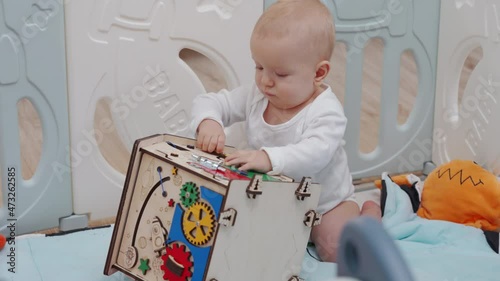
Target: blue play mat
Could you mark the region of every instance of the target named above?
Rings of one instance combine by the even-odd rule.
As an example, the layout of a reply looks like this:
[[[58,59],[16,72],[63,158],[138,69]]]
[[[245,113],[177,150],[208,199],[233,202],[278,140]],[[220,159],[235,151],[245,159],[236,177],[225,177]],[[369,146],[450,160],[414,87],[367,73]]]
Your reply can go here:
[[[112,281],[133,280],[120,272],[107,276],[103,274],[104,266],[114,226],[109,226],[96,229],[90,229],[62,235],[49,236],[43,235],[28,235],[17,237],[15,247],[15,273],[8,272],[11,265],[4,262],[0,263],[0,280],[39,281],[65,281],[69,280],[76,281]],[[310,248],[304,259],[302,277],[309,281],[321,281],[332,280],[336,274],[336,264],[319,262],[314,258],[315,254],[314,249]],[[9,244],[0,253],[2,260],[10,253]]]

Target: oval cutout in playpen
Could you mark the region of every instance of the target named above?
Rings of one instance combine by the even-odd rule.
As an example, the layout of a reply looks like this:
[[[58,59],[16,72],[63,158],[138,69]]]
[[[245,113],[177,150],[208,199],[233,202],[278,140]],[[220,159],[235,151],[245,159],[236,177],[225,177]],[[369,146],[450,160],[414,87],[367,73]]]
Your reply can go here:
[[[94,129],[96,133],[97,142],[100,152],[103,156],[109,165],[117,171],[124,175],[126,174],[127,166],[130,156],[130,152],[121,139],[116,129],[115,121],[111,110],[111,102],[106,98],[102,98],[97,103],[94,118]],[[192,49],[184,48],[179,53],[179,58],[185,62],[198,77],[204,87],[206,92],[216,92],[227,87],[227,82],[224,77],[222,69],[208,57]]]
[[[111,110],[110,103],[107,98],[101,98],[96,104],[96,108],[94,116],[94,136],[98,147],[101,153],[108,164],[118,172],[125,176],[127,170],[130,157],[130,152],[126,147],[117,132],[116,127]]]
[[[23,98],[17,102],[18,118],[18,123],[20,138],[21,173],[24,180],[28,180],[32,178],[36,171],[41,158],[43,142],[43,127],[41,126],[40,117],[38,112],[29,99]]]
[[[405,124],[412,113],[413,108],[418,91],[418,71],[413,52],[410,50],[405,50],[401,55],[400,69],[400,73],[398,109],[398,124],[401,125]]]
[[[384,41],[380,38],[372,38],[367,41],[363,50],[364,52],[362,87],[361,110],[361,122],[360,126],[361,130],[359,136],[359,151],[362,153],[369,153],[373,151],[377,148],[379,141],[380,106],[382,86],[383,65],[384,55]]]
[[[457,104],[461,106],[464,93],[465,89],[472,73],[480,61],[483,57],[483,50],[481,46],[478,46],[471,51],[465,60],[462,68],[459,81],[458,96],[458,100]]]
[[[212,60],[208,57],[199,52],[188,48],[184,48],[179,52],[179,56],[191,69],[198,77],[204,87],[206,92],[217,92],[223,89],[228,88],[228,84],[224,76],[223,70]]]

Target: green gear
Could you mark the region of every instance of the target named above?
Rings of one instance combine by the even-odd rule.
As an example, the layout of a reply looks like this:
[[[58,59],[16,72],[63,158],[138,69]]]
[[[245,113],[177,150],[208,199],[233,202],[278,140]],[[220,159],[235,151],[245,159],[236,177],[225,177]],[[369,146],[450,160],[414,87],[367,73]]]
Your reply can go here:
[[[191,182],[187,182],[182,185],[180,195],[181,204],[187,208],[191,207],[194,203],[198,201],[199,197],[200,194],[199,189],[195,183]]]

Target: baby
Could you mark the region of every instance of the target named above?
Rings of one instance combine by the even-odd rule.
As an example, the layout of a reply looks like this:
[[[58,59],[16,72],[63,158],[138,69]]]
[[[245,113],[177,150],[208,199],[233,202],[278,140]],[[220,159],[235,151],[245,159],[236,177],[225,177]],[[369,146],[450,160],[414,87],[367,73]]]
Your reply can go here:
[[[354,189],[343,145],[343,137],[347,122],[342,106],[329,86],[322,82],[330,71],[330,59],[334,48],[335,30],[330,11],[318,0],[282,0],[270,6],[259,19],[254,28],[250,41],[252,57],[255,62],[255,84],[242,86],[231,91],[223,90],[218,93],[203,94],[196,97],[193,104],[192,130],[197,132],[197,146],[207,152],[222,152],[225,144],[224,127],[245,120],[250,150],[241,150],[227,156],[225,160],[227,165],[238,165],[240,170],[254,170],[270,174],[283,174],[300,181],[304,176],[311,177],[313,182],[321,183],[322,188],[318,210],[323,216],[321,224],[312,228],[311,237],[321,258],[325,261],[335,261],[340,234],[347,221],[360,215],[360,210],[354,198]],[[361,212],[380,218],[380,208],[373,202],[364,205]]]

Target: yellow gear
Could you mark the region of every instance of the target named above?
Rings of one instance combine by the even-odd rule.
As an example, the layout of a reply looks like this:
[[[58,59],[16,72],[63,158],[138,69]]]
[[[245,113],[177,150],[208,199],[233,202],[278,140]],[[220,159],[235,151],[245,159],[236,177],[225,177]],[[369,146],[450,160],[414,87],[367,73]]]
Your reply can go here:
[[[212,237],[214,232],[215,224],[215,217],[214,212],[211,206],[204,202],[196,202],[184,213],[183,218],[182,226],[184,235],[191,244],[199,246],[207,243]]]

